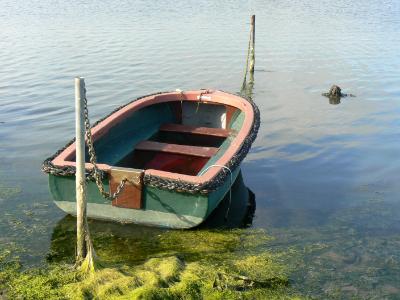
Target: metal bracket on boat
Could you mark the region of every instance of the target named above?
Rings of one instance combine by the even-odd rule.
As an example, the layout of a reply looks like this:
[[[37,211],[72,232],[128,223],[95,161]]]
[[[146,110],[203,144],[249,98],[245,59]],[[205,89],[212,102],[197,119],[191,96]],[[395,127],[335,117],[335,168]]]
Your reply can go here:
[[[142,184],[143,174],[144,174],[144,170],[140,169],[124,168],[120,167],[112,167],[110,171],[110,177],[114,178],[114,180],[119,182],[123,180],[127,180],[127,184],[140,185]]]
[[[199,96],[197,96],[197,98],[200,102],[205,100],[206,101],[211,101],[211,96],[206,96],[204,95],[209,94],[213,91],[207,90],[205,90],[201,92]]]
[[[125,208],[140,209],[142,206],[142,193],[144,170],[128,168],[117,167],[113,167],[110,171],[109,184],[110,182],[110,192],[111,194],[117,191],[120,185],[120,182],[125,182],[123,190],[120,193],[117,198],[112,201],[112,205]]]

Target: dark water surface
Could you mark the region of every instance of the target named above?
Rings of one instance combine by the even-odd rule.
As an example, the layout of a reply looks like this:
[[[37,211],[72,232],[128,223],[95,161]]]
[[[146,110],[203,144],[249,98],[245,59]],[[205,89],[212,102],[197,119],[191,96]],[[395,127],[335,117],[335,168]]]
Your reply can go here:
[[[108,113],[116,107],[138,96],[158,91],[181,89],[214,88],[237,92],[241,86],[248,40],[249,16],[256,13],[256,67],[254,99],[261,109],[262,123],[258,138],[243,165],[243,175],[246,183],[256,194],[257,208],[253,226],[265,228],[275,239],[268,246],[278,249],[294,248],[302,252],[302,259],[294,261],[293,285],[298,291],[319,297],[400,298],[400,2],[371,0],[359,2],[340,1],[213,1],[178,1],[174,2],[146,1],[77,1],[0,1],[0,242],[25,248],[20,254],[26,264],[38,264],[49,251],[52,231],[64,215],[53,203],[49,195],[46,176],[40,172],[41,162],[74,135],[74,101],[73,78],[78,75],[86,77],[91,117],[93,121]],[[334,83],[340,85],[345,92],[355,94],[356,98],[343,98],[340,104],[332,105],[327,98],[320,96]]]

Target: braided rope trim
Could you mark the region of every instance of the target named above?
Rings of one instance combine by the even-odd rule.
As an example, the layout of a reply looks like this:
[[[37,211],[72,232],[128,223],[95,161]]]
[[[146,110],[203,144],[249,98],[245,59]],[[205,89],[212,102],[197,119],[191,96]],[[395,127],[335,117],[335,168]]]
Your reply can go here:
[[[219,172],[209,181],[200,184],[196,184],[181,180],[174,180],[152,175],[145,174],[143,180],[145,185],[171,191],[195,194],[199,193],[206,194],[213,192],[225,182],[229,173],[225,168],[221,168]],[[250,131],[248,135],[244,140],[240,149],[231,159],[226,165],[232,172],[240,165],[248,153],[254,140],[256,139],[260,125],[260,113],[258,107],[250,97],[245,97],[242,95],[238,95],[248,101],[252,105],[254,113],[254,120]],[[59,176],[74,176],[76,171],[75,166],[62,166],[64,167],[55,166],[52,162],[57,156],[75,141],[75,138],[66,144],[66,145],[44,161],[41,170],[46,173]],[[167,93],[169,92],[160,92],[152,94],[139,97],[117,108],[110,113],[93,124],[91,127],[92,128],[116,112],[135,101],[139,100],[146,97]],[[93,174],[91,170],[86,169],[86,175],[88,180],[94,180]],[[107,173],[101,170],[103,179],[107,178]],[[237,95],[228,92],[224,92],[228,94]]]

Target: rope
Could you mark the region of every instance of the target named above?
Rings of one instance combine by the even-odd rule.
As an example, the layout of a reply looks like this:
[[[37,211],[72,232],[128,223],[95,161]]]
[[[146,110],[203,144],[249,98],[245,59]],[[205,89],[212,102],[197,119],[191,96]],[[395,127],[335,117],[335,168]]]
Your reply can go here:
[[[223,165],[215,164],[208,166],[207,168],[199,173],[199,176],[203,175],[206,172],[211,168],[214,167],[219,167],[229,171],[230,175],[230,180],[229,197],[229,203],[228,208],[225,215],[225,221],[227,220],[229,212],[231,205],[232,199],[231,201],[232,180],[232,173],[231,169]]]

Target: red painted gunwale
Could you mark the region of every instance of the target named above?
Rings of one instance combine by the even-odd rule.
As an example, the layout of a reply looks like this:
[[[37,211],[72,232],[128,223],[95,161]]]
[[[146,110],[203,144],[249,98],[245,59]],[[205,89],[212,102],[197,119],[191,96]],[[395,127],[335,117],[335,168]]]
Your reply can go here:
[[[149,105],[166,102],[177,101],[191,101],[195,102],[199,101],[198,97],[202,94],[201,101],[205,103],[215,103],[229,105],[237,108],[244,112],[245,116],[244,121],[242,126],[226,151],[214,164],[225,165],[230,161],[231,157],[239,151],[244,140],[250,133],[254,118],[254,113],[252,105],[244,99],[238,96],[220,91],[213,91],[209,90],[206,94],[203,89],[197,91],[173,92],[154,95],[145,97],[131,103],[108,117],[91,129],[94,141],[100,138],[105,134],[115,125],[122,120],[128,117],[131,113]],[[200,184],[211,180],[221,169],[216,167],[210,169],[200,176],[195,176],[180,174],[152,169],[144,170],[145,174],[166,178],[185,181],[197,184]],[[75,155],[75,143],[73,143],[65,149],[52,161],[55,166],[75,166],[75,162],[70,161]],[[105,164],[98,164],[98,167],[104,171],[109,172],[112,166]],[[85,163],[87,170],[93,167],[91,163]]]

